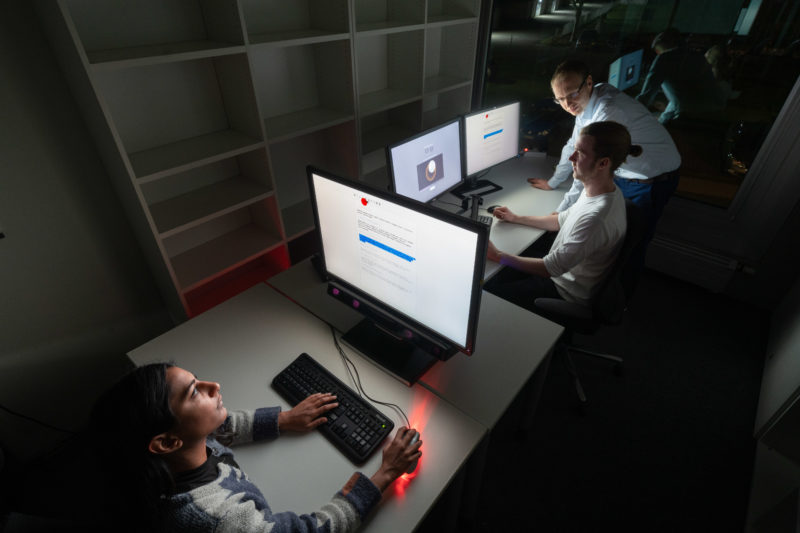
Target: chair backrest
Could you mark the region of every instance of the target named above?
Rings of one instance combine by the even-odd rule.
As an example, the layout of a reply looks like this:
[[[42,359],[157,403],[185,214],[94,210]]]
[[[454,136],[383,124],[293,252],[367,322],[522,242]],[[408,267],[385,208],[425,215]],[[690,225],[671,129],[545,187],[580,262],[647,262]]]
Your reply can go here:
[[[619,252],[611,271],[598,289],[592,301],[592,308],[594,319],[599,322],[607,324],[616,324],[621,321],[628,302],[635,288],[641,268],[638,260],[633,256],[633,252],[641,242],[644,236],[645,221],[642,209],[630,200],[626,198],[626,215],[627,225],[626,234]]]

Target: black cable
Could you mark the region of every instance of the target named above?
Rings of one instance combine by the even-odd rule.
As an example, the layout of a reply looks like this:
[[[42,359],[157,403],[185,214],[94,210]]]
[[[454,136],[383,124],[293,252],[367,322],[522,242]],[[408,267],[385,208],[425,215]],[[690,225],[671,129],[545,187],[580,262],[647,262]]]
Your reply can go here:
[[[331,327],[335,345],[343,361],[351,381],[354,384],[358,383],[356,390],[360,397],[364,399],[364,395],[361,389],[360,382],[360,377],[356,377],[358,374],[354,364],[344,353],[336,337],[335,330]]]
[[[12,415],[35,423],[44,427],[58,431],[64,433],[75,435],[76,433],[75,431],[63,429],[41,421],[31,417],[14,411],[0,404],[0,409],[7,412]]]
[[[361,383],[360,377],[354,363],[348,358],[341,346],[336,336],[336,331],[334,327],[330,326],[331,331],[334,343],[338,351],[353,382],[356,386],[359,395],[366,398],[370,401],[377,404],[392,408],[399,412],[406,422],[406,427],[410,428],[411,426],[408,418],[401,407],[393,403],[379,401],[369,396],[365,391]],[[353,376],[353,372],[355,372],[355,377]],[[352,365],[352,373],[350,368]]]

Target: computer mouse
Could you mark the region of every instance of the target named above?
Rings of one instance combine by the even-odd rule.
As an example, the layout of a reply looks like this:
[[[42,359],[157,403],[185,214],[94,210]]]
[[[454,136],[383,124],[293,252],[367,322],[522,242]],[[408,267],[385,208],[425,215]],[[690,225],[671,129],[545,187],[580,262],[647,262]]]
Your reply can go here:
[[[492,205],[488,207],[487,208],[486,210],[491,214],[493,214],[494,210],[499,207],[501,207],[498,205]]]
[[[409,466],[407,470],[406,471],[407,475],[413,473],[416,469],[418,464],[418,460],[414,460]],[[410,444],[411,445],[415,444],[419,439],[420,433],[416,432],[411,441]]]

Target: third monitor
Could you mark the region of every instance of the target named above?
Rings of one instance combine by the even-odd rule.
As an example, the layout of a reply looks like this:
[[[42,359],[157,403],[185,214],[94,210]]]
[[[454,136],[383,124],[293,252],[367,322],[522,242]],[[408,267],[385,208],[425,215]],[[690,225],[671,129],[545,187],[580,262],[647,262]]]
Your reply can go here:
[[[463,119],[463,139],[465,166],[465,183],[452,191],[455,195],[462,196],[469,194],[486,194],[502,189],[488,180],[480,179],[483,174],[496,165],[518,156],[520,152],[520,103],[516,101],[505,105],[485,109],[465,115]]]

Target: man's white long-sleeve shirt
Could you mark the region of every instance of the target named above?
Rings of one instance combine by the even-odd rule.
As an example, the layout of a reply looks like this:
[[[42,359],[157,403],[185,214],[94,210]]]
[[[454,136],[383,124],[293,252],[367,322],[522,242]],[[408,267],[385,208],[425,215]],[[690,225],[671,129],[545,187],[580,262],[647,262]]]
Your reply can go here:
[[[615,176],[627,179],[648,179],[676,169],[680,166],[681,158],[669,133],[648,110],[644,105],[609,84],[599,83],[593,86],[592,94],[584,111],[576,117],[572,135],[563,148],[560,160],[553,175],[547,182],[550,187],[555,188],[572,176],[572,165],[569,159],[575,149],[575,144],[582,128],[594,122],[607,121],[618,122],[627,128],[631,136],[632,144],[641,146],[644,152],[638,157],[630,156],[615,172]],[[583,188],[582,183],[574,179],[572,187],[567,193],[556,211],[561,212],[575,203]]]

